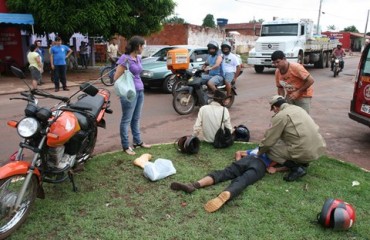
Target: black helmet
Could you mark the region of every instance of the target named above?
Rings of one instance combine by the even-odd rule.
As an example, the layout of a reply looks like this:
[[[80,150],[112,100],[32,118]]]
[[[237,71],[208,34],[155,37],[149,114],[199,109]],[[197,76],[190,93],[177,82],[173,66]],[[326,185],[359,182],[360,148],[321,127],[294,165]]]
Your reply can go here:
[[[210,49],[216,49],[214,50],[218,51],[219,47],[218,43],[216,41],[212,40],[207,44],[208,51]]]
[[[250,137],[250,133],[247,127],[243,125],[239,125],[236,127],[234,127],[234,131],[233,133],[235,142],[236,141],[240,141],[249,142]]]
[[[330,198],[325,201],[321,212],[317,215],[318,223],[327,228],[332,228],[336,230],[348,230],[353,224],[355,222],[356,216],[354,208],[349,204],[339,199],[334,199]]]
[[[195,154],[199,152],[200,141],[198,137],[192,136],[185,136],[178,138],[175,142],[175,146],[178,151],[182,153],[193,154]]]

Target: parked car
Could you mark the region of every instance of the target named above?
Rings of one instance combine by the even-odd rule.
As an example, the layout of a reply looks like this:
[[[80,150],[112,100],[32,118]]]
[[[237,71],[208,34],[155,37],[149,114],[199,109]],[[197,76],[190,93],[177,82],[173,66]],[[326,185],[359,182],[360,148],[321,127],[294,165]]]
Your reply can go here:
[[[190,62],[190,68],[195,68],[199,67],[204,64],[207,58],[208,51],[206,47],[183,45],[169,46],[171,47],[163,49],[162,55],[156,60],[147,62],[142,61],[143,70],[141,74],[141,78],[146,88],[162,88],[165,93],[171,93],[175,75],[169,70],[167,69],[167,51],[176,48],[187,48],[189,52]],[[164,51],[166,54],[163,55]]]
[[[146,45],[141,55],[142,57],[142,63],[146,63],[155,61],[164,56],[167,54],[167,51],[172,49],[175,47],[168,45]]]
[[[354,87],[353,98],[351,101],[349,116],[349,118],[361,123],[370,127],[370,44],[367,44],[364,49],[361,56],[359,65],[358,66],[358,70],[356,76]]]

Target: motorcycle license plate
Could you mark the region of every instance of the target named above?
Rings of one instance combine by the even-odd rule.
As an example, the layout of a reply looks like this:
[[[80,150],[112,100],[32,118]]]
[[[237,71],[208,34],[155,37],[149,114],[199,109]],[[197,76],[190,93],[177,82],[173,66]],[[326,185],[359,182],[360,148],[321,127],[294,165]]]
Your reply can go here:
[[[365,113],[370,114],[370,105],[362,104],[361,109],[361,111]]]

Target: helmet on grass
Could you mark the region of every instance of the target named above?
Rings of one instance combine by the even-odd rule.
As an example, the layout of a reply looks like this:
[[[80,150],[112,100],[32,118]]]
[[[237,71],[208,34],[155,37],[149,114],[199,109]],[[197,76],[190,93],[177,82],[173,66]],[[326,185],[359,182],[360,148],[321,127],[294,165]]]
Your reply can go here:
[[[233,135],[234,137],[234,141],[238,141],[249,142],[250,137],[250,133],[248,129],[245,125],[237,125],[239,126],[235,126],[234,129]]]
[[[185,136],[178,138],[175,142],[175,146],[178,151],[182,153],[193,154],[195,154],[199,152],[200,142],[199,138],[194,136]]]
[[[328,228],[332,228],[336,230],[348,230],[353,224],[355,222],[356,216],[353,206],[339,199],[334,199],[330,198],[325,201],[322,210],[318,215],[318,222],[324,227]]]

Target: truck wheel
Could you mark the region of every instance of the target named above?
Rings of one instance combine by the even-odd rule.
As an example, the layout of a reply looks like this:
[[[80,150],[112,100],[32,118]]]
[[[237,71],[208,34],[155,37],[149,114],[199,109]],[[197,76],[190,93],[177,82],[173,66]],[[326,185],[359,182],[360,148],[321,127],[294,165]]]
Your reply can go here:
[[[325,67],[328,68],[329,66],[329,62],[330,54],[331,53],[327,52],[325,53],[326,57]]]
[[[304,64],[303,53],[304,52],[299,52],[298,59],[298,63],[303,65]]]
[[[256,73],[262,73],[264,69],[264,66],[259,65],[255,65],[254,68]]]
[[[318,68],[322,68],[321,69],[325,67],[325,63],[326,59],[325,60],[326,56],[325,53],[321,52],[320,55],[319,61],[318,64]]]

